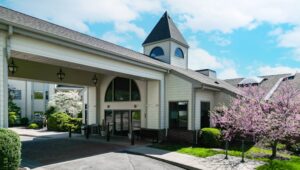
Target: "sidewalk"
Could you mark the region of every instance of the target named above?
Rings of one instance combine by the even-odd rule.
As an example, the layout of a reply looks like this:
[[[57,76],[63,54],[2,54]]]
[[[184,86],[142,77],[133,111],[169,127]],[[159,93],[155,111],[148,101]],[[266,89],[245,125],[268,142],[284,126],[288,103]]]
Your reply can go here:
[[[263,162],[252,160],[247,159],[246,158],[245,163],[240,163],[241,159],[242,158],[238,157],[229,156],[229,159],[227,160],[224,159],[225,155],[221,154],[220,154],[205,158],[201,158],[185,154],[158,149],[144,146],[142,147],[138,147],[128,148],[126,151],[133,153],[147,156],[151,158],[156,159],[187,169],[191,169],[214,170],[253,170],[257,167],[263,164]]]

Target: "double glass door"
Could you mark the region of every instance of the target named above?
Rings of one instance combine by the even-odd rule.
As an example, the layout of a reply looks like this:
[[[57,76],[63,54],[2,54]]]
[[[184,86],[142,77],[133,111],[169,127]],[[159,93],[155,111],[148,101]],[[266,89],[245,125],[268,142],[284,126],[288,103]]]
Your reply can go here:
[[[129,111],[125,110],[122,110],[118,111],[114,111],[114,133],[115,135],[119,135],[126,136],[128,134],[129,130]]]

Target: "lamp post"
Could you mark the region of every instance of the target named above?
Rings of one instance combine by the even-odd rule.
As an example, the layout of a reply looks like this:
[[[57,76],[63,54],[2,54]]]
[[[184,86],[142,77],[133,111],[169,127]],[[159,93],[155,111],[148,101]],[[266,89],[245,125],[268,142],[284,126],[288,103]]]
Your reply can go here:
[[[11,62],[8,66],[9,73],[10,71],[13,76],[14,74],[17,70],[17,66],[15,64],[13,58],[12,58]]]
[[[61,82],[65,77],[65,74],[62,70],[62,68],[60,68],[59,72],[57,74],[58,80],[59,78]]]

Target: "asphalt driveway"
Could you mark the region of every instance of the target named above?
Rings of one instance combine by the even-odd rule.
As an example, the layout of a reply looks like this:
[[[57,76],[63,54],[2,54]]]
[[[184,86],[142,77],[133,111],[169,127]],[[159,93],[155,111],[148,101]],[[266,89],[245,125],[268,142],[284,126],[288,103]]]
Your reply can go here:
[[[123,150],[127,148],[127,146],[109,143],[97,142],[93,141],[72,139],[62,138],[56,139],[42,139],[23,141],[22,144],[22,166],[28,167],[33,169],[37,169],[74,170],[79,169],[77,170],[91,169],[96,170],[109,169],[116,170],[120,169],[124,170],[129,169],[140,169],[144,170],[151,169],[155,170],[160,169],[170,169],[175,170],[180,168],[163,162],[139,155],[135,155],[123,152]]]

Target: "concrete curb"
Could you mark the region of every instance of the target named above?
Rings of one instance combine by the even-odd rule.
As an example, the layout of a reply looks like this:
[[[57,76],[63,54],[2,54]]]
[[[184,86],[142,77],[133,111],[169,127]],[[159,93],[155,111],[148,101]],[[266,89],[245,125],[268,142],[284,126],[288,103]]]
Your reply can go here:
[[[149,155],[136,152],[132,151],[125,150],[124,152],[131,154],[139,155],[143,156],[157,160],[173,165],[184,169],[191,170],[202,170],[191,166],[190,166],[183,164],[182,164],[172,161],[167,160],[153,156]]]

